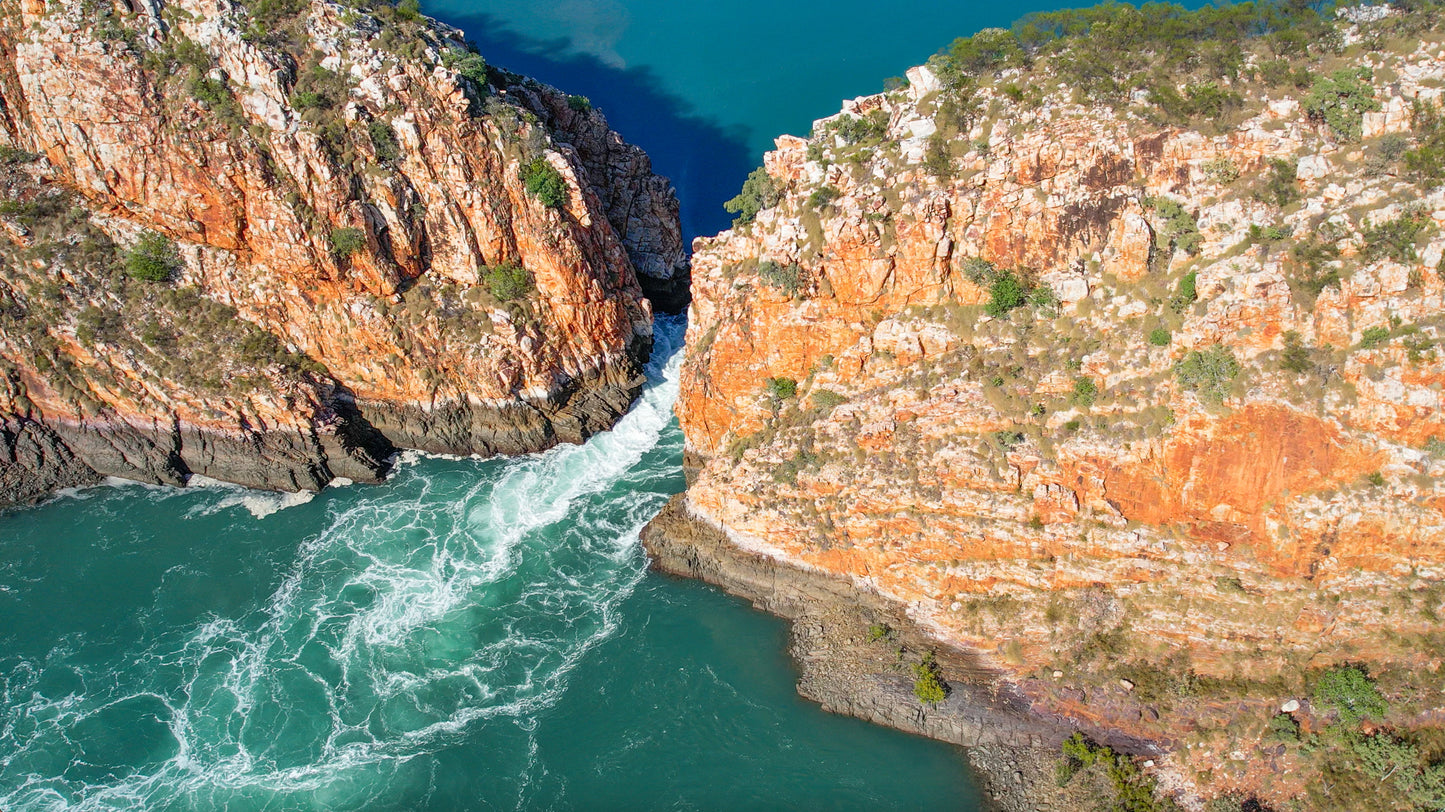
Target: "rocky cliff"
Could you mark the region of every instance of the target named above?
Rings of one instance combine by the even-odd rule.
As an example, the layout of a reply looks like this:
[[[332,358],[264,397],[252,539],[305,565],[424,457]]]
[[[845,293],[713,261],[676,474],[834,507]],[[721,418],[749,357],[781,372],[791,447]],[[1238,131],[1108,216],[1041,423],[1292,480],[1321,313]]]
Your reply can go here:
[[[686,512],[742,549],[892,600],[941,645],[969,653],[1043,717],[1062,717],[1098,737],[1126,734],[1160,749],[1148,766],[1187,803],[1234,791],[1310,809],[1339,803],[1347,770],[1292,742],[1336,719],[1312,688],[1329,666],[1358,661],[1390,702],[1387,721],[1401,732],[1440,722],[1445,582],[1445,316],[1445,195],[1439,171],[1445,48],[1432,20],[1380,13],[1332,24],[1329,45],[1295,58],[1293,79],[1266,80],[1279,61],[1246,42],[1244,68],[1224,84],[1157,84],[1104,104],[1069,82],[1078,52],[996,62],[961,81],[947,59],[911,71],[897,90],[853,100],[806,138],[783,136],[738,199],[739,224],[694,246],[692,310],[679,411],[690,457]],[[1389,782],[1357,779],[1385,808],[1416,809]],[[1165,101],[1212,94],[1226,100],[1172,117]]]
[[[374,480],[393,445],[456,453],[517,453],[583,439],[613,422],[632,403],[650,344],[650,307],[642,288],[670,296],[687,277],[674,193],[640,150],[623,142],[585,100],[488,66],[456,32],[419,15],[414,4],[182,0],[162,3],[21,1],[0,6],[0,124],[5,138],[4,271],[0,278],[0,417],[0,500],[22,500],[105,474],[176,484],[192,473],[268,488],[316,488],[337,476]]]

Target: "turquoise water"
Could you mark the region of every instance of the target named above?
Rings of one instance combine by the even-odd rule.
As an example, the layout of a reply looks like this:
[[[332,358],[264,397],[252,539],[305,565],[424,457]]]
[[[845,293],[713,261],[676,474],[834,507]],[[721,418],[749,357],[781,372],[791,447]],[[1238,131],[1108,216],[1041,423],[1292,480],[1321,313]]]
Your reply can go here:
[[[130,485],[94,488],[0,517],[0,809],[290,810],[295,809],[471,810],[977,809],[963,754],[955,748],[829,714],[795,696],[783,624],[700,584],[648,574],[636,537],[644,522],[680,487],[681,436],[672,417],[681,323],[662,321],[649,389],[616,429],[581,445],[509,461],[407,457],[385,485],[332,487],[309,499],[218,486],[179,490]]]
[[[813,120],[839,112],[841,100],[882,91],[882,81],[919,64],[956,38],[990,26],[1007,26],[1025,13],[1077,5],[1039,0],[1004,3],[950,0],[909,0],[883,4],[875,0],[683,2],[664,0],[422,0],[423,10],[463,29],[490,62],[589,97],[624,137],[648,150],[658,171],[673,179],[681,199],[684,230],[689,238],[718,232],[729,225],[732,217],[721,208],[779,134],[808,135]]]
[[[529,810],[978,809],[961,750],[822,712],[796,696],[784,624],[704,586],[647,573],[636,534],[681,482],[681,438],[671,415],[681,323],[664,321],[647,395],[616,429],[586,444],[515,460],[481,461],[407,456],[386,485],[332,487],[312,498],[254,493],[222,486],[176,490],[132,485],[91,489],[0,517],[0,809],[266,809]],[[642,145],[679,188],[687,235],[712,233],[731,221],[721,208],[779,132],[806,133],[813,119],[836,112],[842,98],[868,93],[956,37],[1044,6],[919,3],[670,3],[659,0],[559,0],[555,2],[433,0],[424,9],[464,28],[492,62],[591,97],[626,138]]]

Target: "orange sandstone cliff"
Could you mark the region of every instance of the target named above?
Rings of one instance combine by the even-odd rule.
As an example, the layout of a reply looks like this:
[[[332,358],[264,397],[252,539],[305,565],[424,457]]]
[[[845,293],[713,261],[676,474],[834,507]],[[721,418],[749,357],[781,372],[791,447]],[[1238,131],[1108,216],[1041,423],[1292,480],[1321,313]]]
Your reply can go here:
[[[268,488],[317,488],[336,476],[375,480],[394,445],[454,453],[516,453],[581,440],[612,423],[635,398],[650,345],[651,309],[643,288],[665,295],[687,279],[674,193],[640,150],[623,142],[584,100],[486,65],[461,37],[404,5],[190,0],[156,3],[21,0],[0,5],[0,126],[7,200],[0,217],[0,500],[23,500],[105,475],[179,484],[192,473]]]
[[[1304,91],[1241,86],[1243,110],[1215,130],[1158,124],[1135,108],[1080,104],[1040,66],[980,80],[976,115],[960,130],[946,131],[948,90],[929,67],[909,71],[907,87],[851,101],[807,138],[782,136],[753,186],[757,217],[694,245],[691,317],[678,413],[686,436],[690,481],[682,506],[697,523],[724,532],[734,548],[813,573],[831,574],[899,606],[938,642],[972,654],[1038,714],[1154,743],[1165,783],[1191,798],[1237,788],[1280,803],[1301,792],[1294,754],[1265,736],[1270,717],[1307,695],[1306,674],[1335,662],[1366,662],[1398,709],[1390,721],[1406,726],[1439,717],[1445,560],[1445,190],[1400,166],[1445,87],[1445,47],[1437,33],[1384,48],[1362,46],[1353,27],[1330,67],[1368,67],[1374,103],[1360,118],[1358,139],[1343,137],[1303,110]],[[1309,730],[1309,702],[1294,715]]]

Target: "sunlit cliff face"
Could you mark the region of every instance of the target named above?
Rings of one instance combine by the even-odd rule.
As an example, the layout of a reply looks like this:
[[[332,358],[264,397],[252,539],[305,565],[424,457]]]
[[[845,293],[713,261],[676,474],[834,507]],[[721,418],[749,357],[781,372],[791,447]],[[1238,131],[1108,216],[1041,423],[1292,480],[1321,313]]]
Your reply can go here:
[[[306,357],[312,377],[289,384],[244,388],[236,380],[275,378],[273,369],[229,369],[202,392],[160,366],[129,311],[117,318],[125,330],[96,340],[73,319],[89,306],[106,313],[135,299],[104,291],[103,258],[33,257],[37,235],[12,228],[8,280],[31,317],[51,297],[70,318],[40,322],[74,375],[65,380],[32,366],[37,350],[22,329],[6,329],[4,355],[17,369],[0,411],[43,422],[141,426],[149,436],[177,421],[203,432],[249,435],[278,430],[311,434],[335,412],[356,410],[397,444],[457,452],[525,451],[587,436],[615,421],[637,394],[652,312],[638,285],[638,273],[668,278],[685,268],[674,195],[640,151],[621,141],[600,116],[551,89],[493,69],[465,51],[459,32],[398,14],[363,15],[323,3],[306,4],[259,35],[247,11],[179,1],[152,13],[96,10],[80,5],[25,3],[5,33],[0,79],[11,139],[39,158],[13,170],[31,198],[68,190],[100,236],[115,243],[113,268],[132,244],[154,232],[175,246],[171,278],[140,292],[191,289],[276,337],[282,349]],[[522,168],[535,164],[554,174],[565,193],[553,205],[526,188]],[[522,268],[521,291],[503,294],[491,279],[496,268]]]
[[[875,139],[851,142],[838,118],[820,122],[811,141],[784,136],[764,164],[782,199],[747,223],[695,244],[693,306],[678,414],[699,470],[686,499],[694,514],[727,528],[739,545],[845,576],[897,599],[944,640],[980,649],[1046,706],[1150,736],[1182,729],[1177,719],[1141,716],[1137,704],[1074,690],[1129,665],[1268,680],[1285,671],[1354,656],[1438,668],[1439,648],[1431,649],[1445,568],[1445,411],[1441,411],[1444,193],[1399,171],[1366,171],[1387,136],[1410,132],[1414,103],[1438,103],[1445,64],[1438,41],[1370,57],[1399,81],[1375,83],[1379,110],[1364,114],[1362,142],[1343,142],[1303,113],[1295,91],[1248,97],[1240,120],[1215,134],[1149,124],[1133,113],[1071,103],[1067,87],[1050,90],[1036,103],[1014,102],[985,80],[979,117],[947,142],[944,177],[933,171],[941,87],[928,69],[911,70],[908,89],[847,102],[842,116],[887,124]],[[1380,247],[1381,224],[1405,223],[1418,235],[1405,249]],[[1293,173],[1285,206],[1267,190],[1278,160]]]

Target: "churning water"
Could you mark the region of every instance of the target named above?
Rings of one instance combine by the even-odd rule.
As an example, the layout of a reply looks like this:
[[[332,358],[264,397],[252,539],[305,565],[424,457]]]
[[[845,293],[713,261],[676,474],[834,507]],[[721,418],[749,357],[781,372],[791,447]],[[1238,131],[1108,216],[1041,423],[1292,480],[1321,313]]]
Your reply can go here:
[[[507,461],[405,457],[385,485],[332,487],[309,499],[216,486],[181,490],[129,485],[90,489],[0,517],[0,809],[598,809],[971,808],[975,802],[959,750],[824,713],[794,696],[782,625],[702,586],[647,574],[637,534],[681,483],[681,437],[669,410],[676,394],[682,321],[660,318],[649,386],[639,403],[614,429],[586,443]]]

